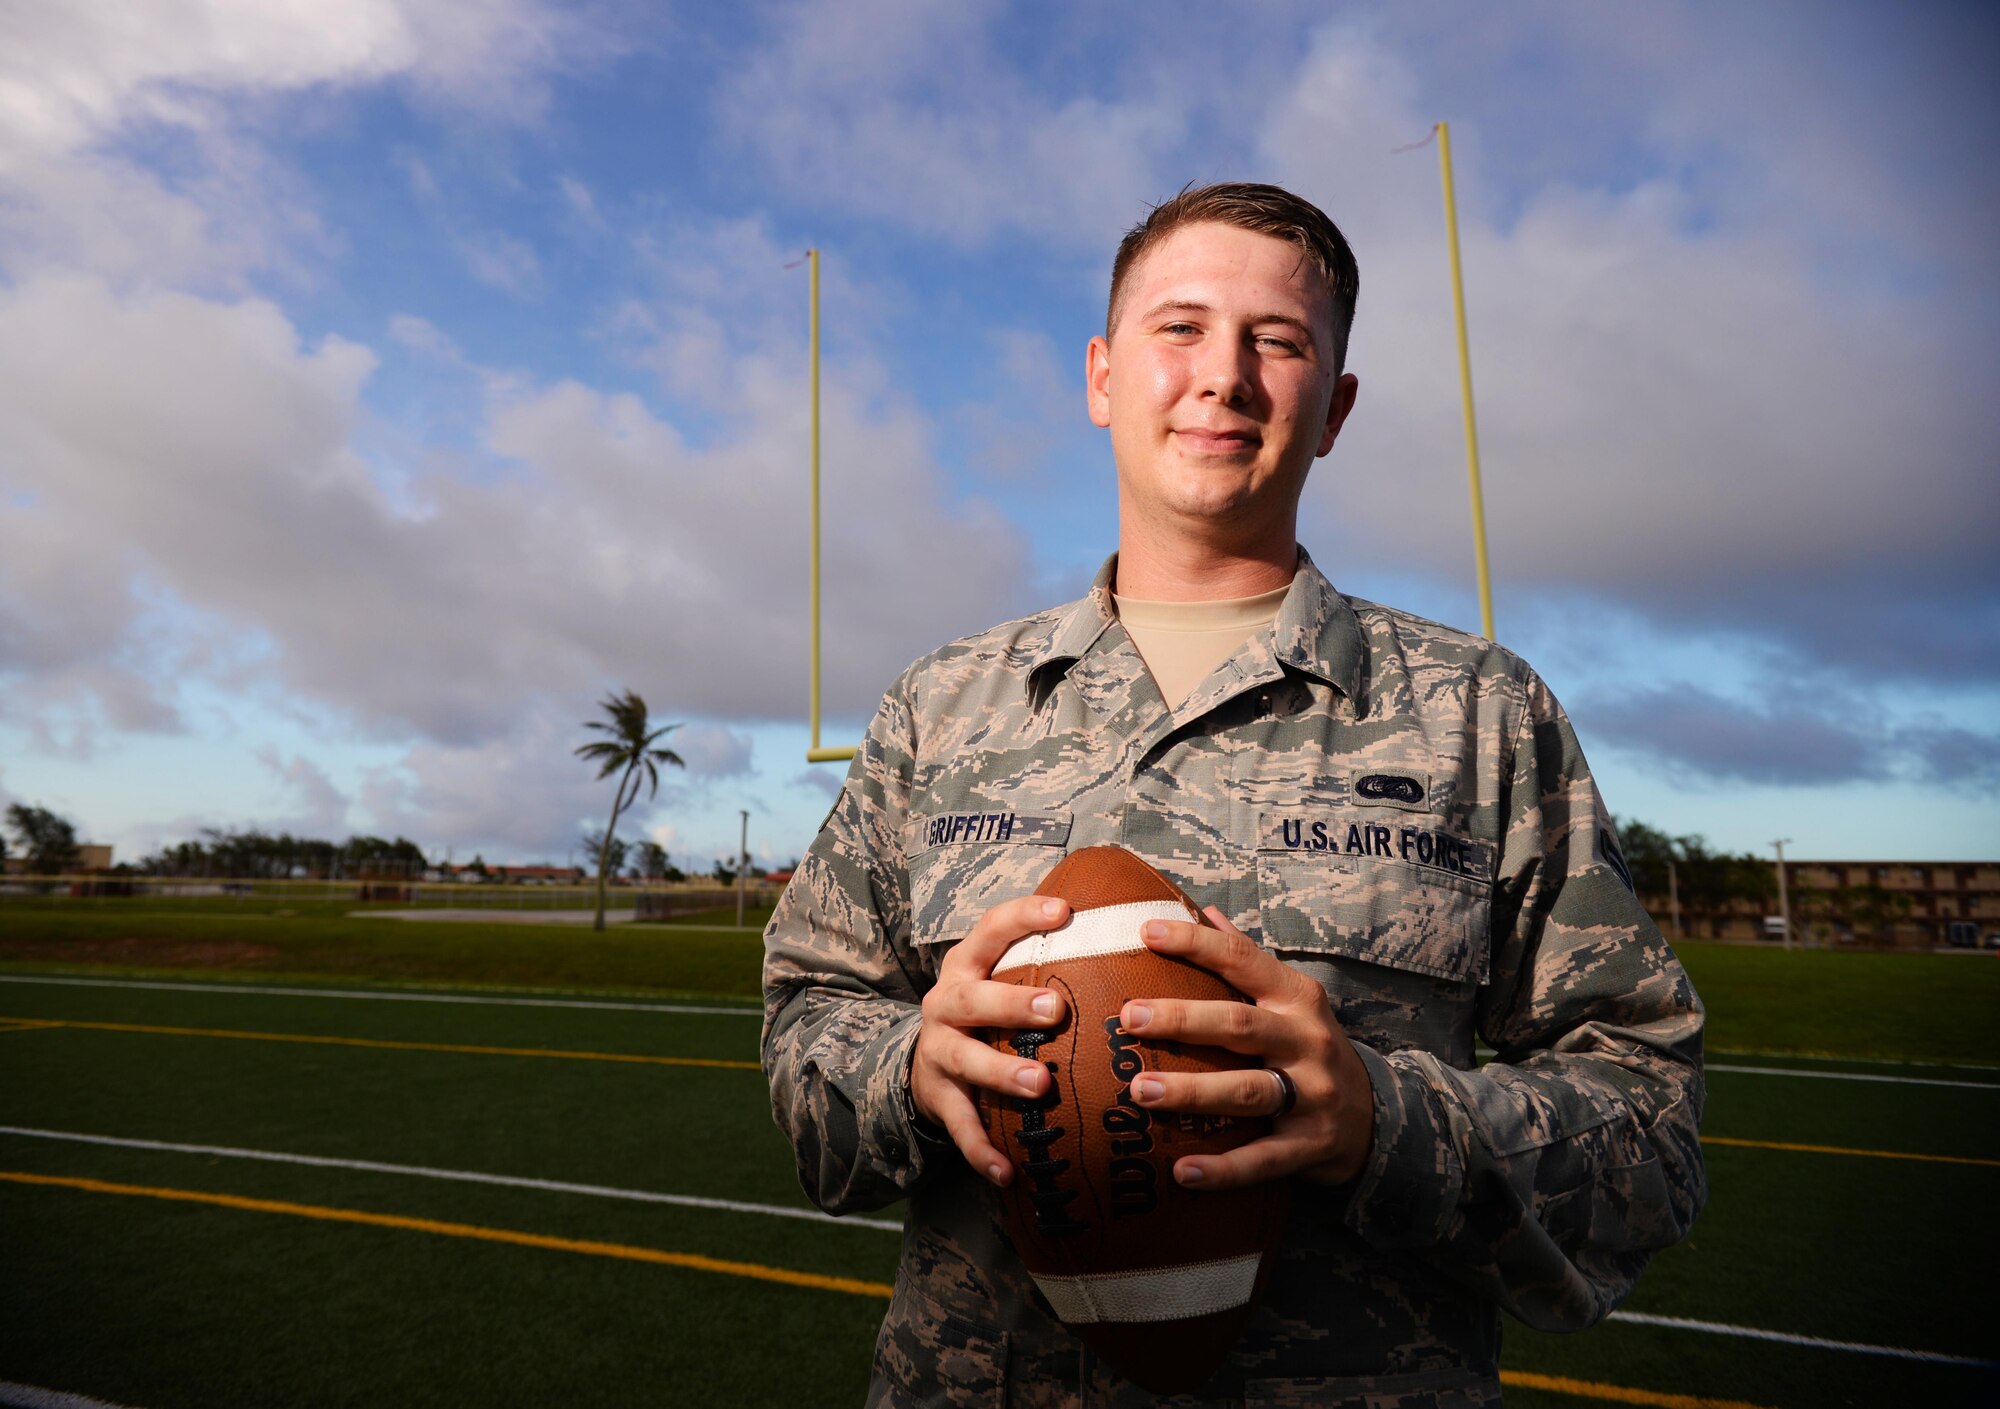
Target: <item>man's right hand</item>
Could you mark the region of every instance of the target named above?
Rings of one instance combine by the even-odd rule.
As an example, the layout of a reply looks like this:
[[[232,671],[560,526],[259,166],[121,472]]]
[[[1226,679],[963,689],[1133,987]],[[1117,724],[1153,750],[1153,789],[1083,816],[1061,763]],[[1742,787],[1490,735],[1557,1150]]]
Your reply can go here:
[[[997,1185],[1006,1186],[1013,1174],[1008,1157],[988,1141],[977,1112],[975,1088],[1012,1098],[1041,1096],[1052,1078],[1040,1062],[1007,1056],[980,1040],[971,1030],[984,1027],[1040,1029],[1054,1026],[1064,1018],[1064,1002],[1053,990],[992,981],[992,970],[1011,945],[1028,935],[1060,927],[1070,912],[1066,902],[1049,897],[1029,896],[1001,903],[983,914],[968,935],[945,954],[936,983],[922,1001],[922,1019],[910,1074],[911,1100],[917,1112],[945,1130],[969,1163]]]

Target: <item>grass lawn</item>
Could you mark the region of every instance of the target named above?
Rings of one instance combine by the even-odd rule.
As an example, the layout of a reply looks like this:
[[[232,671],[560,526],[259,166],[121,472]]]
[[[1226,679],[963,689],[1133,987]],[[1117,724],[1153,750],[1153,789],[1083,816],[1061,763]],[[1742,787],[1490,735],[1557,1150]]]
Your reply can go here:
[[[711,923],[583,928],[353,919],[350,905],[215,900],[0,906],[0,1379],[147,1409],[181,1406],[858,1404],[899,1243],[892,1228],[811,1220],[756,1069],[758,937]],[[1712,1047],[1798,1055],[1713,1058],[1706,1118],[1712,1200],[1689,1240],[1657,1258],[1624,1310],[1861,1346],[2000,1358],[1986,1287],[2000,1245],[2000,1076],[1887,1062],[1995,1062],[1986,1042],[2000,969],[1989,959],[1687,944],[1680,948],[1710,1008]],[[1617,1319],[1584,1336],[1544,1336],[1509,1323],[1503,1358],[1510,1409],[1579,1409],[1594,1402],[1675,1406],[1973,1405],[2000,1402],[1991,1370]],[[171,990],[127,984],[140,974],[175,977]],[[305,992],[256,992],[283,978]]]
[[[145,897],[113,902],[0,902],[0,964],[150,973],[195,972],[268,977],[541,987],[708,995],[755,1001],[760,988],[761,938],[732,929],[697,924],[619,924],[599,933],[587,926],[358,919],[351,904],[211,899],[161,903]]]
[[[291,896],[83,901],[0,898],[0,962],[76,967],[224,972],[301,977],[686,993],[756,999],[762,946],[757,936],[736,931],[734,906],[644,925],[618,925],[599,935],[586,926],[358,919],[355,913],[397,906],[367,906],[294,892]],[[2000,961],[1988,954],[1900,954],[1732,945],[1690,940],[1676,946],[1709,1009],[1710,1048],[2000,1065],[1991,1043],[1993,1014],[2000,1013]],[[751,907],[745,924],[761,929],[771,908]]]
[[[736,910],[732,904],[674,916],[665,920],[647,923],[706,926],[736,926]],[[761,931],[768,922],[774,910],[774,906],[747,905],[744,912],[744,925]]]
[[[1906,954],[1748,946],[1684,941],[1675,946],[1709,1010],[1708,1047],[2000,1066],[1994,1041],[1996,1016],[2000,1016],[2000,957],[1990,953]]]

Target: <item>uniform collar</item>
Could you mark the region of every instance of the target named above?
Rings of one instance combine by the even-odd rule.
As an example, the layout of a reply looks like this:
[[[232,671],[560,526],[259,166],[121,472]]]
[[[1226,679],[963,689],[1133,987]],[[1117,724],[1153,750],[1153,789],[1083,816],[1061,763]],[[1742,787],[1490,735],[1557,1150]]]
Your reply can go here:
[[[1365,652],[1363,635],[1351,604],[1320,572],[1302,545],[1294,578],[1273,625],[1274,657],[1279,663],[1325,680],[1351,699],[1359,699]],[[1062,610],[1046,638],[1029,652],[1026,663],[1031,676],[1047,665],[1070,664],[1087,656],[1117,619],[1112,597],[1117,557],[1114,552],[1100,568],[1087,595]]]
[[[1274,625],[1274,651],[1279,662],[1322,679],[1338,688],[1350,700],[1360,700],[1365,656],[1365,639],[1351,604],[1318,569],[1301,544],[1295,578]]]

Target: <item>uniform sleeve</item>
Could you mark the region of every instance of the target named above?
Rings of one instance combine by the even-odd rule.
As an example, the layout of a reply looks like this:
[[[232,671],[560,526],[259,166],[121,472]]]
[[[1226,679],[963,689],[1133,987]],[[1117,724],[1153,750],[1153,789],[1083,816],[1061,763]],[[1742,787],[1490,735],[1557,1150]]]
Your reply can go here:
[[[878,711],[857,753],[839,798],[787,887],[765,933],[763,1066],[769,1081],[776,1123],[792,1142],[803,1189],[816,1206],[834,1214],[878,1208],[905,1195],[921,1176],[926,1155],[937,1158],[937,1145],[916,1135],[907,1079],[919,1023],[920,981],[905,960],[910,908],[899,834],[907,810],[914,749],[911,716],[899,681]]]
[[[1480,1033],[1498,1055],[1476,1071],[1454,1070],[1427,1052],[1359,1050],[1376,1089],[1375,1147],[1348,1206],[1349,1225],[1377,1248],[1417,1252],[1539,1330],[1577,1330],[1593,1325],[1623,1300],[1652,1254],[1682,1238],[1707,1198],[1697,1127],[1702,1105],[1702,1006],[1676,956],[1634,896],[1611,826],[1567,717],[1539,679],[1530,674],[1500,797],[1506,829],[1496,873],[1490,978],[1479,1007]]]

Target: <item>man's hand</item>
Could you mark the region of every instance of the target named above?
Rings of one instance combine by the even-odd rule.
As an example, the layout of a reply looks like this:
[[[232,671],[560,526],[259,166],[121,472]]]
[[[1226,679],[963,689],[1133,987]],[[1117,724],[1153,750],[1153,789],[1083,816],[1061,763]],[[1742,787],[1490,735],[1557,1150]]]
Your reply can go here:
[[[945,954],[936,983],[923,1000],[921,1026],[912,1061],[910,1091],[915,1110],[945,1130],[970,1164],[997,1185],[1005,1186],[1013,1176],[1010,1160],[987,1140],[975,1106],[975,1087],[1007,1097],[1041,1096],[1052,1078],[1040,1062],[1005,1056],[972,1034],[970,1028],[991,1027],[1038,1029],[1060,1023],[1065,1009],[1061,997],[1052,990],[991,981],[992,969],[1013,943],[1031,934],[1060,927],[1070,911],[1066,901],[1030,895],[1003,903],[985,912],[967,937]]]
[[[1223,1155],[1182,1158],[1173,1169],[1180,1184],[1208,1189],[1227,1189],[1298,1174],[1318,1182],[1340,1184],[1357,1176],[1365,1165],[1373,1141],[1373,1093],[1367,1071],[1334,1016],[1321,986],[1260,947],[1211,905],[1206,926],[1174,921],[1149,921],[1143,931],[1144,943],[1153,952],[1189,960],[1219,975],[1255,1002],[1135,999],[1123,1007],[1121,1021],[1127,1032],[1262,1057],[1269,1068],[1285,1070],[1297,1087],[1296,1106],[1275,1121],[1271,1135]],[[1132,1099],[1147,1109],[1268,1117],[1277,1105],[1278,1085],[1264,1069],[1212,1074],[1143,1073],[1131,1082]]]

